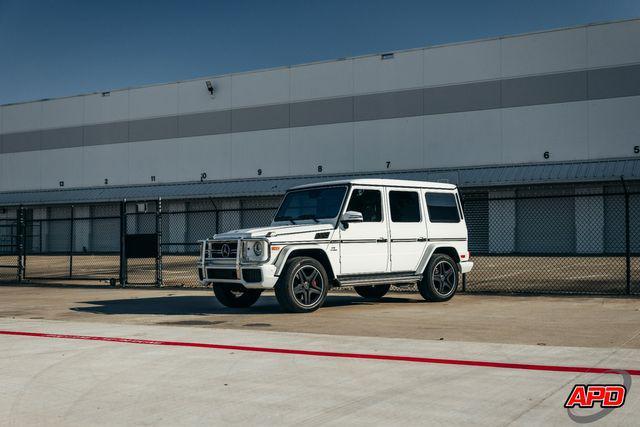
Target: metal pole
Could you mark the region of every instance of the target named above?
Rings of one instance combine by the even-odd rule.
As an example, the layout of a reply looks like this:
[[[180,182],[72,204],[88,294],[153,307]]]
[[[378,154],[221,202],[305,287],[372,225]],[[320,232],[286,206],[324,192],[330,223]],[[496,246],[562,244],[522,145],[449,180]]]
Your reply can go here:
[[[162,252],[162,205],[161,198],[157,199],[156,218],[156,225],[157,245],[156,268],[156,286],[160,288],[163,284],[163,277]]]
[[[69,277],[72,277],[73,273],[73,259],[74,237],[74,207],[72,204],[71,208],[70,221],[70,235],[69,258]]]
[[[630,215],[629,211],[630,199],[626,183],[623,176],[621,176],[622,185],[623,185],[625,205],[625,247],[626,269],[626,294],[630,296],[631,290],[631,260],[630,237]]]
[[[22,206],[19,206],[16,212],[16,217],[17,221],[16,228],[16,238],[17,262],[17,282],[20,283],[24,280],[24,263],[25,235],[24,210]]]
[[[120,264],[119,279],[121,287],[125,287],[127,282],[127,268],[126,249],[125,245],[126,239],[127,217],[126,219],[126,198],[120,204]]]

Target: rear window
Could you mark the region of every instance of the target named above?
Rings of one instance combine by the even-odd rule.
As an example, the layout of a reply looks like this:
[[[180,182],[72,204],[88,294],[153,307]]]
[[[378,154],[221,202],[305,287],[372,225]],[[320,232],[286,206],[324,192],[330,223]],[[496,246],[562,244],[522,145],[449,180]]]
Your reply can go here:
[[[389,191],[390,209],[392,222],[420,222],[421,218],[420,214],[419,197],[417,192],[401,191]]]
[[[460,217],[457,202],[454,194],[450,193],[426,193],[426,201],[430,222],[435,223],[455,223],[460,222]]]

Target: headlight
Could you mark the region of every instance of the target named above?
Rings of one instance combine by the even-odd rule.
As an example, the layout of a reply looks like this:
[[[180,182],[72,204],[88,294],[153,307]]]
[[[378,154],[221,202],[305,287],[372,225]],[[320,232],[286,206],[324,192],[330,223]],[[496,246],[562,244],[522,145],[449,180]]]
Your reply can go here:
[[[261,257],[264,251],[263,248],[262,242],[256,242],[253,246],[253,251],[256,256],[257,257]]]
[[[242,260],[248,262],[266,262],[269,258],[269,249],[268,242],[264,240],[242,240]]]

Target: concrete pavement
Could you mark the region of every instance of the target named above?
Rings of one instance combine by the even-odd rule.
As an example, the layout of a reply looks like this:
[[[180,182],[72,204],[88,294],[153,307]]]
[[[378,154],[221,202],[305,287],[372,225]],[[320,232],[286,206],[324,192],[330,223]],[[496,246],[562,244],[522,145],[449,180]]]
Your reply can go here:
[[[331,296],[328,306],[310,315],[281,314],[270,296],[250,310],[230,310],[220,307],[207,291],[17,287],[0,287],[0,331],[13,331],[154,340],[327,352],[445,359],[440,363],[417,363],[404,361],[248,351],[244,348],[209,348],[46,337],[0,335],[0,426],[43,425],[339,425],[572,425],[563,405],[574,383],[621,383],[620,375],[583,372],[558,372],[544,367],[563,366],[640,370],[638,299],[458,296],[446,304],[422,304],[415,296],[395,294],[379,303],[366,302],[354,295]],[[625,404],[597,423],[607,425],[635,424],[640,404],[640,376],[635,376]],[[451,359],[479,362],[544,365],[537,370],[451,364]]]

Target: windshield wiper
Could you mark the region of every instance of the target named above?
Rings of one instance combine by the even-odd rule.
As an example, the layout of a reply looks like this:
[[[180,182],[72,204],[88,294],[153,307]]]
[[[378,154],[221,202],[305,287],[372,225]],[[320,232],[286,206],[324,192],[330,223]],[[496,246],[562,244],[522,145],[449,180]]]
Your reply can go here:
[[[275,221],[290,221],[293,225],[297,225],[294,221],[292,217],[290,216],[280,216],[282,217],[277,217],[276,216]]]
[[[317,223],[319,223],[319,221],[314,215],[308,214],[304,214],[306,215],[302,215],[295,218],[298,220],[303,220],[310,219]]]

